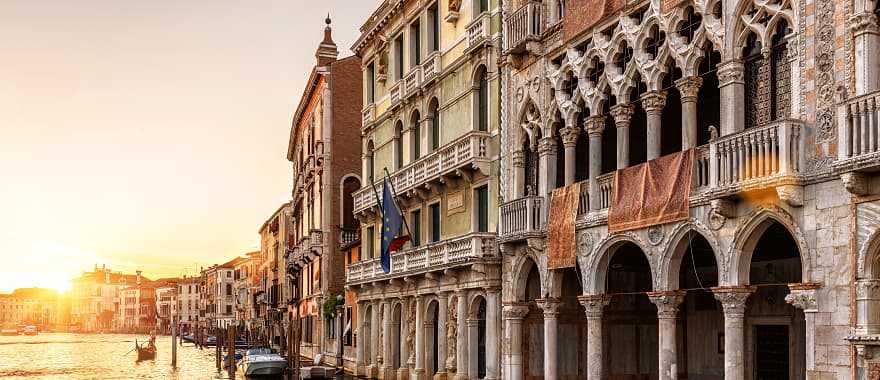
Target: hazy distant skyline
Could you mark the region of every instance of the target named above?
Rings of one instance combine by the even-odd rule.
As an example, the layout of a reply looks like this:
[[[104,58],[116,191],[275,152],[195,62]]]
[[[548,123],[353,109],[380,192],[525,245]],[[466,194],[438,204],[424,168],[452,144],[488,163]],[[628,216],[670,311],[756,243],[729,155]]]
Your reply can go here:
[[[377,1],[343,0],[307,1],[160,0],[147,2],[108,0],[7,0],[0,3],[0,175],[3,181],[0,187],[0,293],[31,285],[65,289],[70,279],[98,264],[126,273],[139,269],[151,278],[195,273],[200,266],[212,265],[259,248],[258,228],[290,195],[290,163],[285,159],[291,118],[312,65],[328,11],[333,19],[334,38],[343,57],[352,54],[349,49]]]

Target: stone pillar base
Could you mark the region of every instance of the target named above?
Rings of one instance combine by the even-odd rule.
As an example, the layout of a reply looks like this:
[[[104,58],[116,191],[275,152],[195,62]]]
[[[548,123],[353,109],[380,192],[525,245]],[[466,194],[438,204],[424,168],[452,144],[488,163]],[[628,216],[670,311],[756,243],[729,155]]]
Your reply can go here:
[[[449,375],[445,372],[438,372],[434,374],[433,379],[434,380],[447,380],[447,375]]]
[[[370,365],[365,368],[365,371],[364,376],[368,378],[374,379],[378,379],[378,371],[379,373],[377,366],[371,365]]]
[[[382,367],[379,371],[378,378],[381,380],[391,380],[396,379],[396,372],[393,367]]]
[[[368,376],[367,366],[362,365],[358,365],[355,367],[355,371],[354,375],[360,377],[364,377]]]
[[[410,379],[413,380],[425,380],[425,370],[420,368],[417,368],[412,371],[411,370]]]
[[[453,379],[456,380],[469,380],[469,379],[466,372],[457,373],[459,372],[457,372],[454,377]]]
[[[397,375],[397,380],[408,380],[410,379],[409,370],[408,368],[399,368],[396,373]]]

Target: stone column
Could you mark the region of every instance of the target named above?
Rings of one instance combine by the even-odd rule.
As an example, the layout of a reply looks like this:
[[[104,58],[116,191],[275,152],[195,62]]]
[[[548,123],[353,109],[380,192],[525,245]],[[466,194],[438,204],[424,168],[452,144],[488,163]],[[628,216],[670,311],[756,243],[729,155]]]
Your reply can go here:
[[[599,195],[597,177],[601,174],[602,162],[602,134],[604,130],[605,120],[604,116],[590,116],[585,123],[585,128],[589,137],[589,193],[590,209],[595,211],[601,209],[601,205]]]
[[[467,373],[468,378],[473,379],[478,379],[478,356],[479,352],[477,344],[473,344],[468,347],[468,356],[476,359],[474,360],[470,360],[468,364]],[[479,324],[479,320],[475,318],[468,318],[466,321],[468,340],[473,342],[477,342],[479,338],[479,332],[478,328]]]
[[[382,301],[383,318],[382,323],[383,327],[382,340],[382,360],[380,372],[380,379],[391,379],[395,377],[396,373],[393,363],[393,359],[394,355],[393,350],[393,337],[394,326],[391,308],[391,301],[386,299]]]
[[[721,120],[720,132],[721,136],[729,135],[743,130],[745,122],[744,110],[745,104],[743,99],[745,95],[744,74],[744,67],[742,62],[737,60],[732,60],[721,63],[718,67],[717,74],[719,82],[720,94],[720,106]]]
[[[814,335],[815,337],[815,318],[818,311],[818,304],[816,296],[816,291],[821,285],[814,283],[801,283],[799,284],[789,284],[790,293],[785,298],[786,302],[803,311],[805,319],[805,336],[806,340],[805,345],[806,349],[805,358],[805,366],[807,371],[811,371],[816,369]]]
[[[468,360],[468,350],[469,344],[467,324],[467,293],[463,289],[456,292],[457,305],[456,310],[457,335],[456,340],[456,373],[455,380],[467,380]],[[477,341],[473,341],[472,345],[476,346]]]
[[[610,301],[610,297],[601,293],[597,295],[587,295],[579,296],[578,300],[585,309],[587,324],[587,380],[602,380],[604,375],[603,366],[604,362],[603,353],[603,342],[602,319],[604,308]]]
[[[544,380],[558,380],[558,364],[557,349],[558,342],[557,338],[558,328],[558,319],[560,300],[557,298],[545,298],[536,300],[539,307],[543,308],[544,326]]]
[[[704,80],[700,77],[685,77],[674,82],[681,95],[682,119],[682,150],[686,150],[697,146],[698,136],[697,113],[697,105],[699,90]]]
[[[634,107],[630,104],[619,104],[612,107],[610,112],[614,120],[617,131],[617,169],[623,169],[629,166],[629,128],[632,115],[634,111]]]
[[[410,343],[413,337],[409,337],[410,325],[415,323],[411,320],[409,314],[411,310],[406,298],[402,297],[400,298],[401,308],[401,322],[398,336],[396,338],[399,342],[400,367],[396,369],[397,373],[397,379],[405,379],[409,377],[409,367],[408,362],[410,355]]]
[[[880,333],[880,290],[880,280],[874,279],[863,279],[856,282],[857,329],[856,327],[856,334],[861,335],[868,335]]]
[[[434,376],[434,380],[446,380],[447,378],[446,364],[447,354],[447,324],[448,302],[449,292],[441,292],[438,297],[438,325],[436,326],[437,330],[437,347],[438,367]]]
[[[504,372],[509,380],[523,380],[523,351],[522,328],[523,320],[529,311],[528,305],[524,304],[506,304],[503,308],[503,317],[505,321],[505,340],[507,343],[506,348],[507,352],[504,359]]]
[[[512,193],[515,199],[521,198],[527,195],[525,191],[525,161],[526,153],[521,150],[513,151],[512,157],[512,161],[514,172],[514,187]]]
[[[862,12],[858,12],[849,18],[850,27],[853,33],[855,58],[855,95],[863,95],[876,90],[880,87],[880,70],[878,70],[878,63],[877,52],[880,47],[880,27],[878,27],[878,18],[869,10],[862,10]]]
[[[642,106],[646,113],[647,117],[647,160],[652,160],[657,158],[661,155],[662,129],[662,111],[665,106],[666,100],[666,91],[652,91],[644,94],[641,98]]]
[[[539,168],[538,173],[539,177],[539,191],[537,195],[549,200],[550,193],[555,188],[557,171],[556,166],[556,140],[552,137],[544,137],[539,140],[538,154],[539,152]],[[544,208],[547,209],[549,202],[544,202]]]
[[[370,337],[369,343],[370,345],[371,358],[370,365],[368,369],[368,377],[373,378],[378,378],[378,374],[380,366],[380,359],[382,354],[380,351],[380,330],[382,329],[380,316],[381,312],[381,306],[378,300],[372,301],[371,310]]]
[[[416,305],[415,320],[415,363],[413,371],[411,375],[412,380],[425,380],[425,347],[424,324],[425,318],[424,301],[422,296],[418,295],[415,298]]]
[[[565,158],[565,174],[564,183],[567,187],[575,182],[576,170],[576,149],[578,137],[580,133],[580,129],[576,127],[572,126],[571,127],[567,127],[561,130],[561,136],[563,141]]]
[[[686,291],[665,291],[648,293],[650,300],[657,308],[658,316],[659,380],[678,380],[677,354],[677,315],[679,305],[683,302]]]
[[[362,376],[366,374],[366,351],[365,349],[367,345],[363,340],[366,327],[365,328],[366,322],[364,317],[365,303],[359,303],[357,307],[358,312],[357,315],[357,333],[359,337],[363,337],[357,342],[356,351],[356,369],[355,367],[356,375]]]
[[[486,375],[484,379],[492,380],[501,379],[500,366],[500,358],[501,330],[499,325],[501,317],[500,302],[500,287],[485,288],[487,305],[486,322]]]
[[[738,286],[734,287],[717,287],[712,289],[715,297],[722,305],[724,318],[724,380],[745,380],[745,365],[743,353],[745,349],[744,344],[744,321],[747,299],[756,290],[751,287]]]

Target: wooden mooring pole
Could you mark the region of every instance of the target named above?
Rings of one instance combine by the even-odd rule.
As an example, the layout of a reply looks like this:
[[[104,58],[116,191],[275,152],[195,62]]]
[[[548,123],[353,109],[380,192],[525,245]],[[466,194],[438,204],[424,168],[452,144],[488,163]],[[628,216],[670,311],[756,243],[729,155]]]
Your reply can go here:
[[[172,357],[171,366],[176,369],[177,355],[177,320],[176,316],[172,316],[171,335],[172,353]]]

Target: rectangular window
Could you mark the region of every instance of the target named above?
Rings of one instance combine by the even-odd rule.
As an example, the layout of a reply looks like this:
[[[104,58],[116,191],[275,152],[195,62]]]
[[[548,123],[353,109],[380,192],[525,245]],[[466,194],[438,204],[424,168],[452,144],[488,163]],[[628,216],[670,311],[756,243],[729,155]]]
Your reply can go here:
[[[419,209],[411,212],[410,224],[412,236],[411,235],[412,246],[417,248],[420,244],[421,238],[421,210]]]
[[[226,314],[232,314],[232,307],[231,305],[227,305],[226,308]]]
[[[432,31],[431,36],[431,52],[440,51],[440,20],[438,6],[436,2],[429,10],[429,21],[431,24]]]
[[[488,203],[488,186],[483,186],[474,190],[474,196],[477,214],[476,221],[477,222],[476,229],[477,232],[488,232],[488,218],[489,214]]]
[[[431,223],[431,237],[430,242],[436,242],[440,240],[440,233],[441,229],[440,222],[440,203],[436,203],[429,206],[430,211]]]
[[[374,227],[371,226],[366,229],[365,237],[366,251],[368,258],[375,258],[374,235]]]
[[[375,102],[375,82],[376,78],[375,71],[375,63],[370,63],[367,68],[366,76],[367,76],[366,80],[367,86],[366,97],[367,95],[366,103],[369,104]]]
[[[398,80],[402,79],[403,75],[404,67],[404,47],[403,36],[399,35],[394,41],[395,63],[395,79]]]
[[[413,134],[413,147],[412,145],[413,153],[413,160],[418,160],[421,155],[420,149],[421,143],[421,135],[420,131],[421,129],[418,121],[416,121],[412,128]]]
[[[420,20],[410,25],[410,59],[410,68],[418,66],[421,62],[421,25]]]

